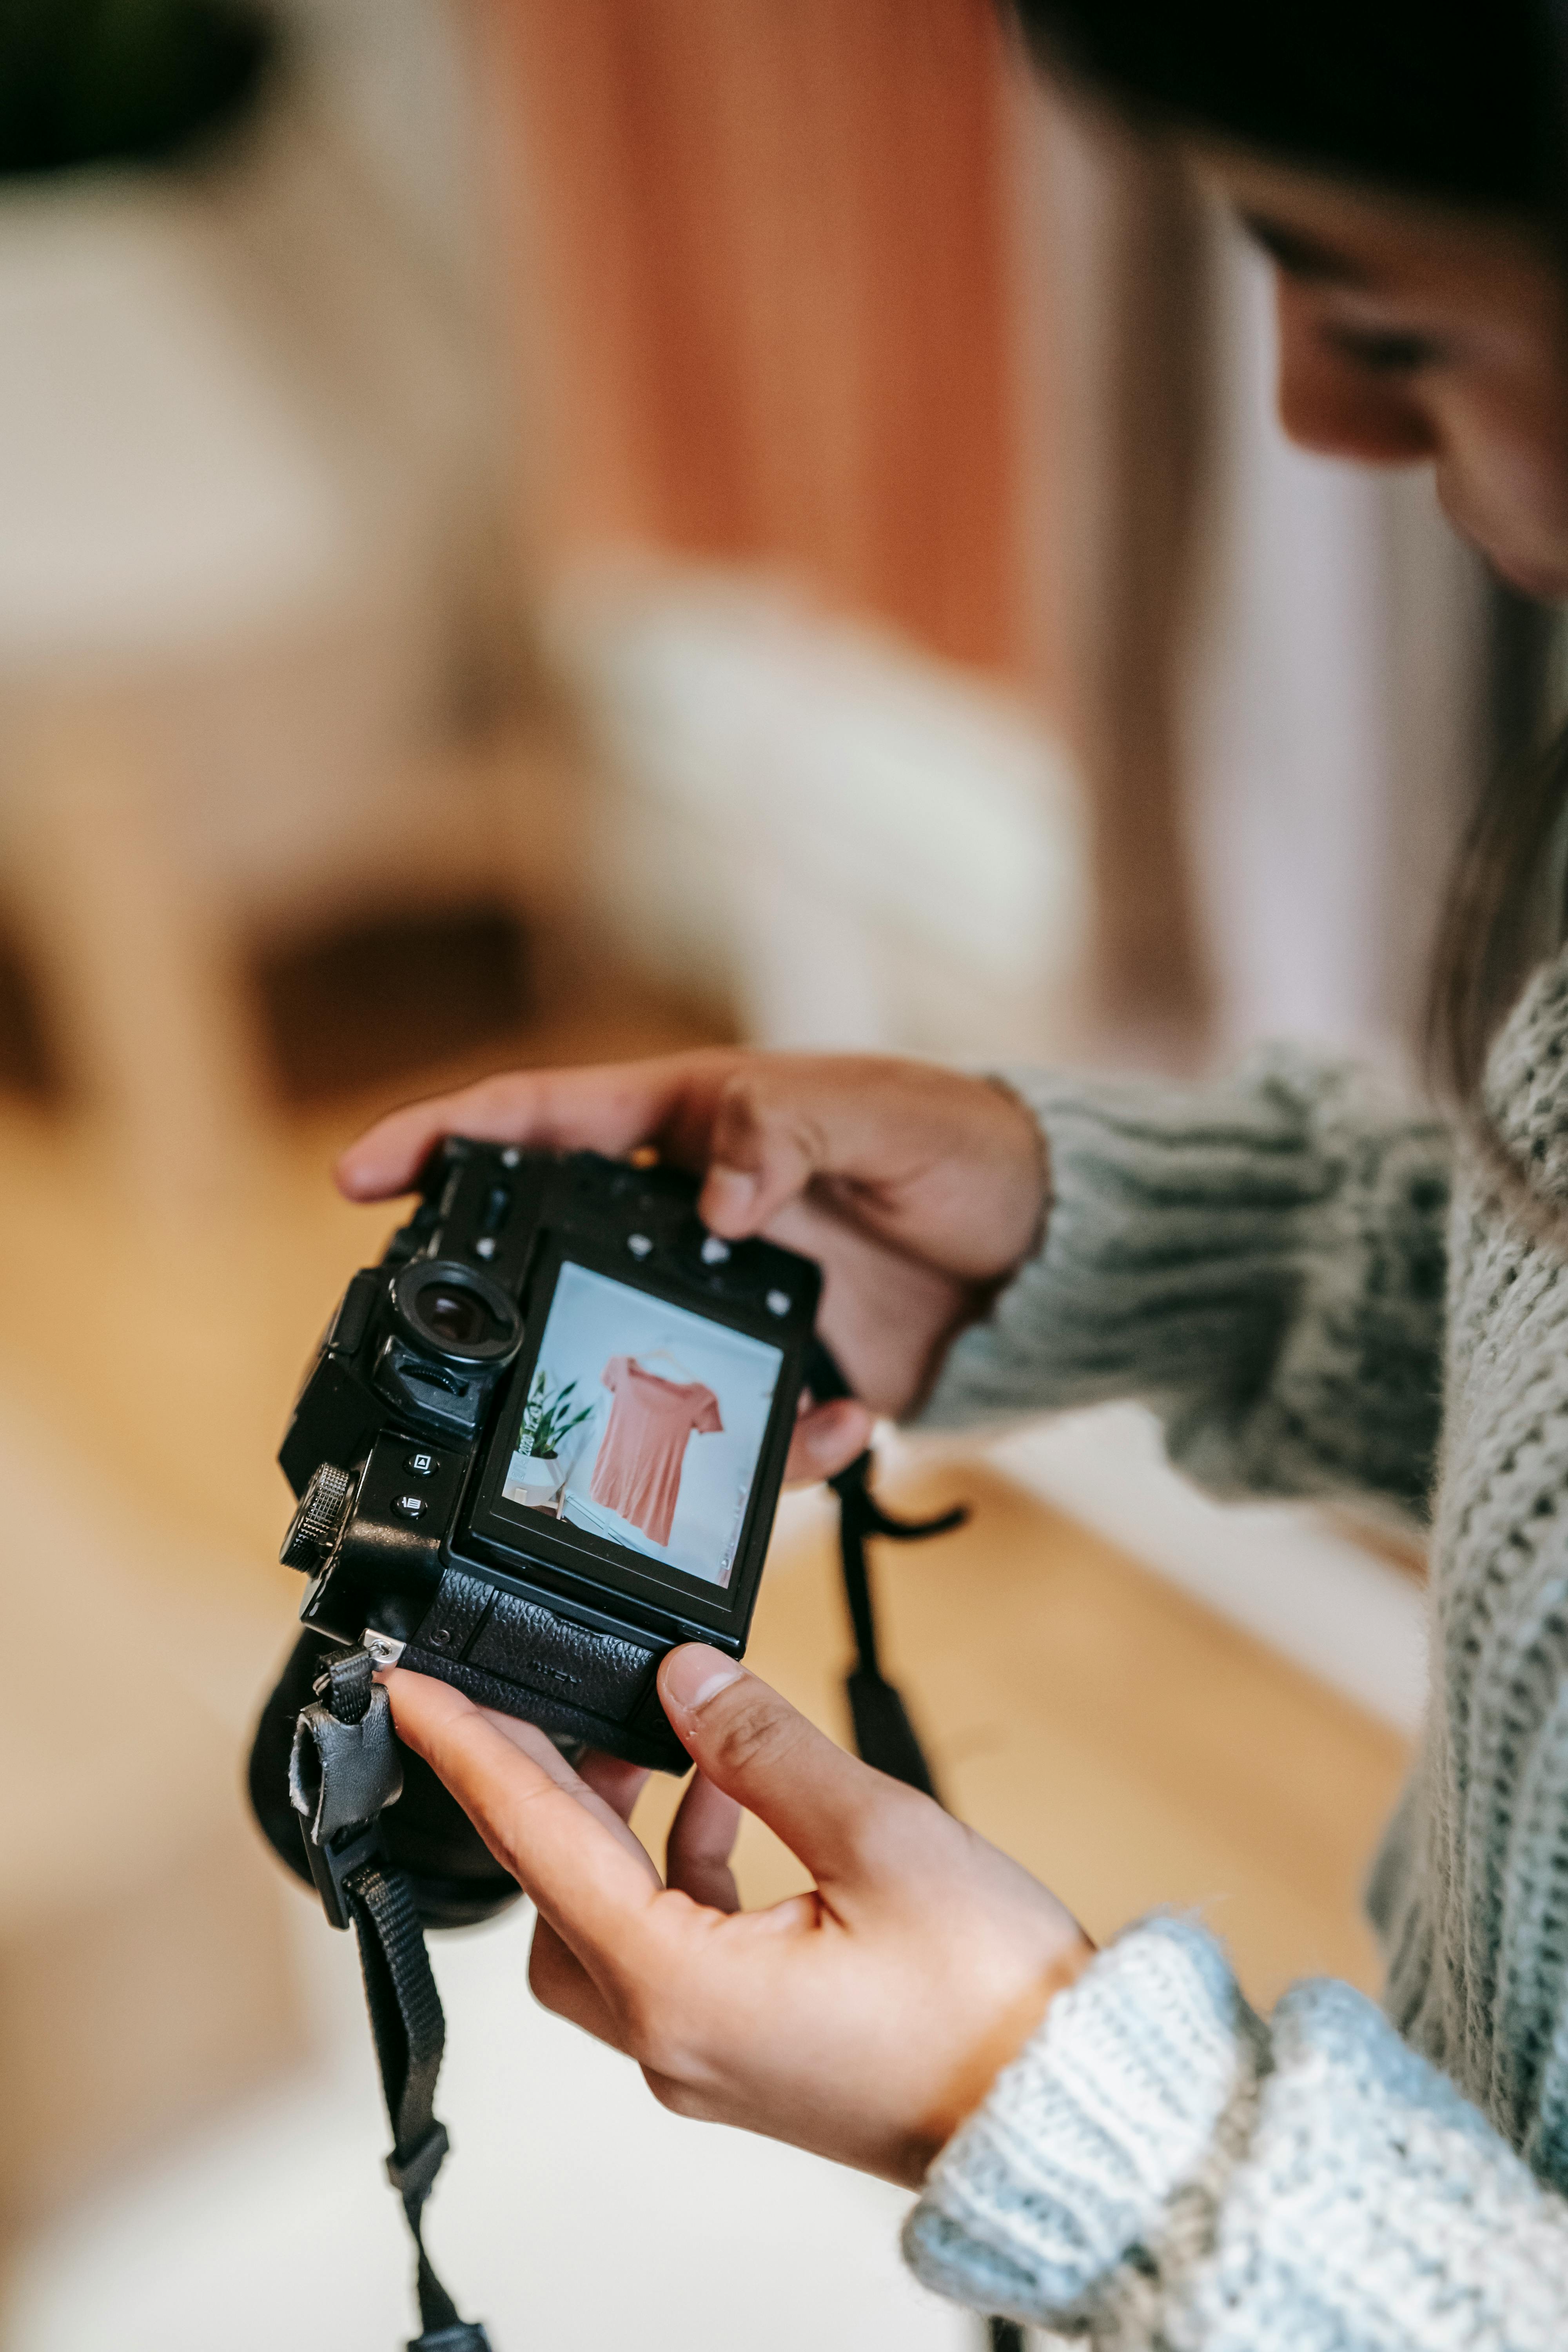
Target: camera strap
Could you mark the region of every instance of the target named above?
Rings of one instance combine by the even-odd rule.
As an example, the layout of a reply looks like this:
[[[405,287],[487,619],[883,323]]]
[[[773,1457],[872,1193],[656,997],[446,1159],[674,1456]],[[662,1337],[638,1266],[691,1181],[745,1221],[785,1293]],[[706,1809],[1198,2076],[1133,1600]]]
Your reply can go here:
[[[907,1544],[956,1530],[971,1515],[964,1505],[921,1521],[897,1520],[882,1507],[869,1488],[873,1457],[868,1450],[828,1481],[839,1500],[839,1549],[846,1600],[857,1651],[857,1663],[845,1680],[857,1749],[864,1761],[941,1801],[932,1773],[900,1695],[881,1671],[866,1539],[872,1535]],[[819,1340],[813,1345],[807,1383],[818,1402],[852,1393],[832,1357]],[[985,2323],[988,2352],[1025,2352],[1026,2337],[1015,2322],[992,2315]]]
[[[402,1793],[402,1772],[386,1693],[373,1681],[373,1661],[363,1648],[332,1659],[317,1684],[318,1701],[299,1715],[289,1771],[289,1796],[302,1821],[311,1869],[331,1924],[356,1933],[371,2027],[394,2143],[385,2169],[400,2197],[416,2255],[416,2288],[422,2331],[407,2352],[490,2352],[483,2326],[462,2320],[423,2245],[423,2211],[450,2143],[433,2109],[444,2049],[444,2015],[409,1882],[387,1859],[379,1824],[381,1811]]]
[[[955,1530],[969,1519],[969,1507],[962,1505],[923,1521],[903,1521],[887,1513],[870,1490],[873,1454],[868,1449],[828,1481],[839,1502],[839,1549],[846,1599],[858,1659],[846,1680],[856,1748],[863,1761],[936,1799],[936,1783],[900,1695],[881,1671],[866,1540],[874,1535],[901,1543],[919,1541]],[[816,1403],[850,1398],[854,1393],[830,1351],[819,1338],[813,1339],[806,1364],[806,1389]]]
[[[892,1517],[870,1491],[871,1454],[867,1451],[828,1481],[840,1501],[839,1544],[845,1594],[857,1648],[857,1662],[846,1680],[857,1752],[881,1771],[934,1798],[938,1795],[934,1779],[900,1692],[881,1671],[866,1542],[873,1535],[905,1544],[952,1532],[967,1521],[969,1509],[962,1504],[925,1521],[905,1521]]]
[[[840,1555],[846,1598],[857,1649],[857,1662],[846,1681],[857,1750],[863,1761],[942,1801],[930,1767],[899,1691],[881,1673],[866,1541],[871,1535],[907,1544],[953,1531],[969,1519],[969,1507],[962,1505],[923,1521],[902,1521],[890,1517],[870,1491],[871,1454],[867,1451],[828,1482],[838,1496]],[[985,2324],[988,2352],[1025,2352],[1026,2337],[1015,2322],[992,2315]]]

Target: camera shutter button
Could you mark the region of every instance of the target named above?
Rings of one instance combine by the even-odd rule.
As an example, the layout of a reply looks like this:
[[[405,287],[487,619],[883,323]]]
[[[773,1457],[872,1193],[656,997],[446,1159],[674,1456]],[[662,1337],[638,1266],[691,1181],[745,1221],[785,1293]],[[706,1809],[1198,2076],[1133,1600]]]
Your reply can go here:
[[[351,1474],[327,1462],[312,1474],[286,1536],[279,1556],[283,1564],[305,1570],[314,1570],[333,1549],[348,1514],[355,1483]]]

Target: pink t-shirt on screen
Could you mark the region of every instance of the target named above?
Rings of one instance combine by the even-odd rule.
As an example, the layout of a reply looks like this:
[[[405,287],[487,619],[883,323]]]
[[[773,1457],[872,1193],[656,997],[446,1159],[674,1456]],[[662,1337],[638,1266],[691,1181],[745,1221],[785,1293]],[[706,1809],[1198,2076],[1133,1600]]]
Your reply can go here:
[[[590,1490],[593,1500],[619,1514],[660,1547],[668,1543],[677,1505],[686,1446],[692,1433],[722,1433],[718,1401],[712,1391],[700,1382],[676,1383],[647,1371],[632,1358],[617,1355],[607,1361],[600,1379],[616,1399],[592,1475]]]

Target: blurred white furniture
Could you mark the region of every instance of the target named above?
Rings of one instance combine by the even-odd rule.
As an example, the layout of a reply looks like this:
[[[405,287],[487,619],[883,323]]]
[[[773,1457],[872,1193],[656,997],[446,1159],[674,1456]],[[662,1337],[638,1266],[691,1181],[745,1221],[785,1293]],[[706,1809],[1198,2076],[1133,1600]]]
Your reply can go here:
[[[551,606],[551,641],[600,736],[607,802],[594,837],[594,883],[615,929],[650,966],[731,996],[752,1038],[769,1045],[978,1055],[1060,1053],[1080,1016],[1091,889],[1079,781],[1062,748],[1038,716],[996,685],[919,652],[889,630],[826,613],[783,586],[738,572],[585,568]]]
[[[242,1170],[260,1118],[261,1072],[236,969],[241,941],[376,894],[418,902],[509,885],[491,778],[458,789],[444,754],[496,508],[481,353],[398,257],[395,241],[299,100],[286,100],[247,150],[203,180],[131,175],[10,190],[0,204],[0,883],[39,981],[44,1011],[76,1087],[106,1121],[116,1154],[149,1195],[189,1201]]]

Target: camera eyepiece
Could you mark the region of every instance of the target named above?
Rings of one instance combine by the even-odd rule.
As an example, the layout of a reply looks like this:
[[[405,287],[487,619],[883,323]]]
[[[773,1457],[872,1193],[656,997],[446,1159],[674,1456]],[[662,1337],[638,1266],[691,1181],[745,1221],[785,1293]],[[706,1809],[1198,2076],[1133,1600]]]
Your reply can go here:
[[[459,1261],[416,1259],[400,1268],[391,1288],[397,1319],[409,1338],[437,1355],[471,1366],[495,1367],[516,1351],[521,1337],[521,1320],[517,1306],[495,1280]]]
[[[468,1347],[497,1337],[497,1318],[487,1302],[469,1290],[446,1282],[427,1282],[417,1293],[412,1306],[415,1318],[425,1328],[453,1347]]]

